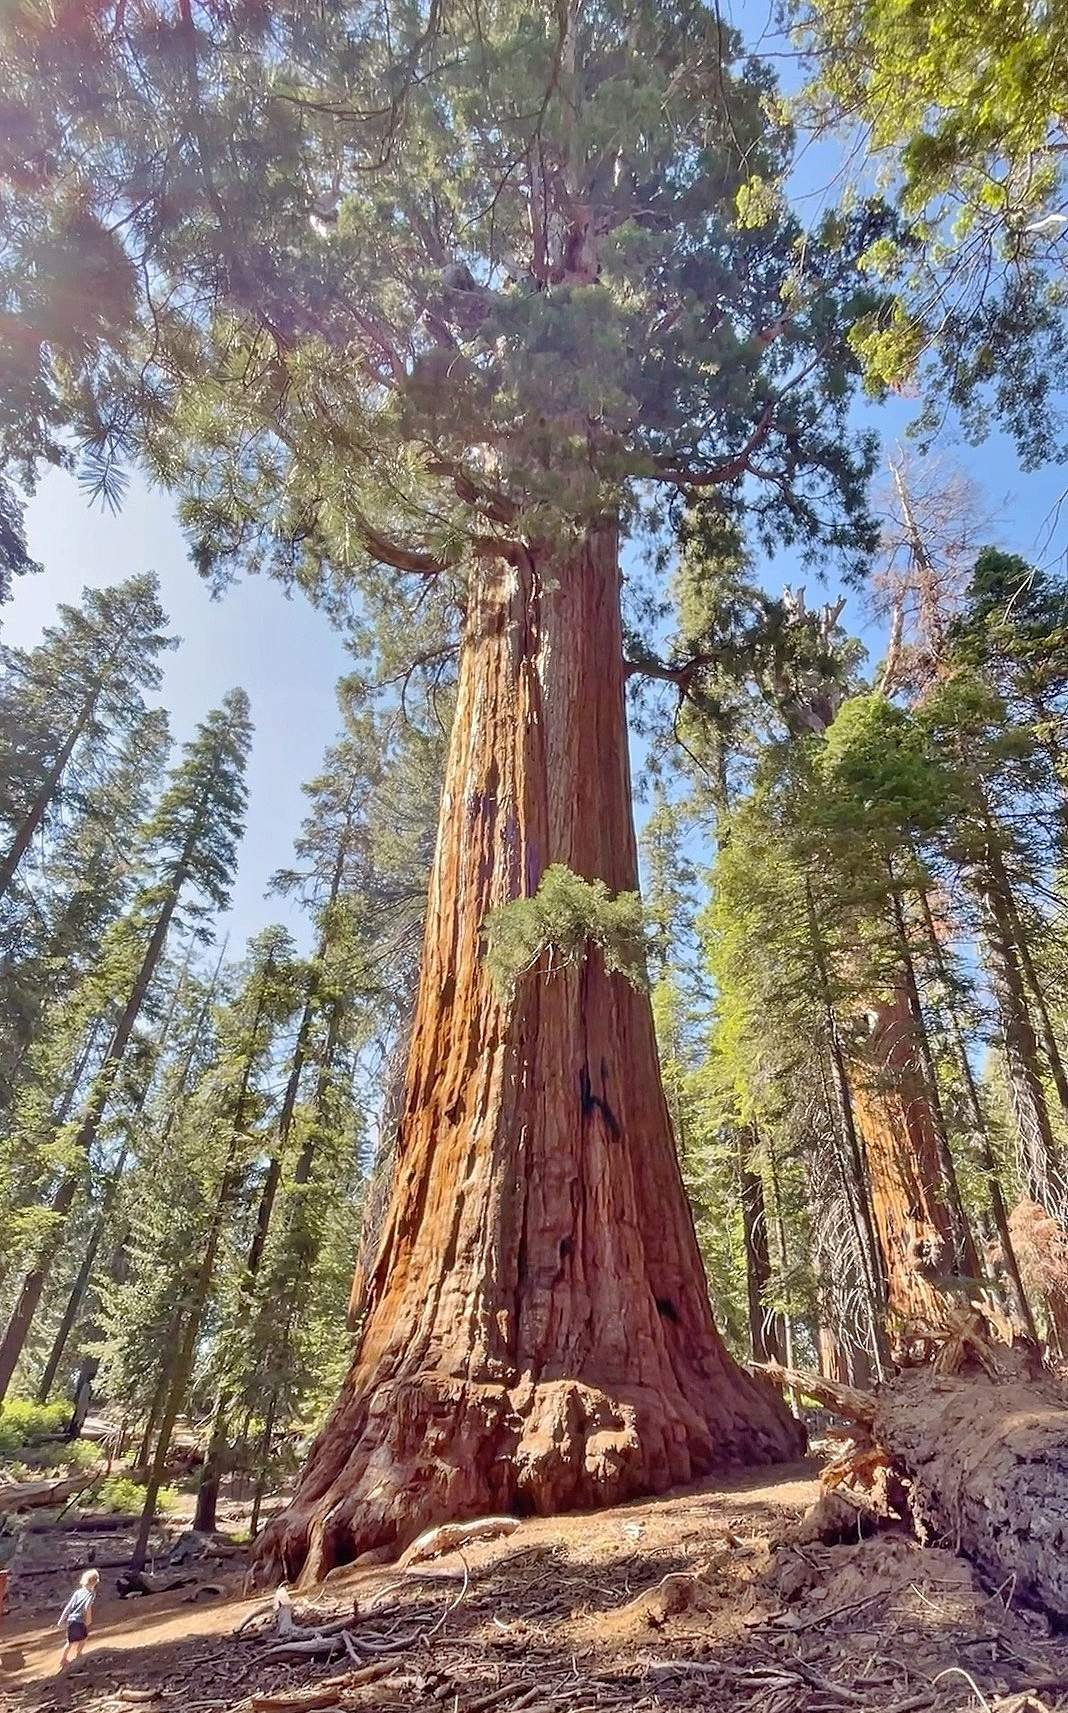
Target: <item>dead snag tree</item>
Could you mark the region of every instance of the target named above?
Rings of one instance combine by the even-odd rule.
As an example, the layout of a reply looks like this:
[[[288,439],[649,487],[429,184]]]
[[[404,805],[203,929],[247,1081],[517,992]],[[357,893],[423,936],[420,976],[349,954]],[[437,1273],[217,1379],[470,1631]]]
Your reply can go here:
[[[260,1565],[310,1575],[375,1544],[410,1538],[433,1516],[608,1502],[731,1462],[790,1456],[800,1433],[778,1399],[729,1361],[714,1328],[661,1090],[648,998],[590,950],[566,970],[539,963],[502,999],[481,964],[484,913],[535,893],[551,865],[613,890],[635,886],[620,610],[620,542],[646,494],[718,493],[725,512],[755,513],[764,535],[865,555],[873,538],[863,499],[872,450],[849,439],[850,325],[872,302],[856,285],[855,256],[880,230],[878,211],[802,236],[777,191],[791,142],[768,118],[769,78],[700,0],[409,5],[179,6],[96,7],[73,46],[28,6],[14,6],[0,34],[5,89],[41,170],[19,193],[38,299],[95,233],[96,298],[121,320],[123,338],[41,342],[75,369],[54,408],[89,439],[104,412],[81,421],[82,400],[107,395],[114,450],[136,449],[184,494],[183,514],[201,570],[224,578],[232,563],[263,563],[344,608],[356,583],[368,628],[394,664],[436,599],[466,608],[461,676],[399,1140],[399,1167],[358,1354],[290,1509],[263,1534]],[[64,166],[79,162],[79,233],[70,232]]]

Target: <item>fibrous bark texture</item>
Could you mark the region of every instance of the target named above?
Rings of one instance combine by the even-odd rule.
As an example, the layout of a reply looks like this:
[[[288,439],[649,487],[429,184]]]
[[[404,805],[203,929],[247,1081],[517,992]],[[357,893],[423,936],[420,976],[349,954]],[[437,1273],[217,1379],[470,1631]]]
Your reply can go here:
[[[604,525],[564,561],[528,552],[483,568],[471,597],[390,1202],[357,1354],[333,1414],[313,1447],[294,1502],[261,1537],[259,1565],[310,1581],[367,1548],[408,1542],[431,1523],[508,1510],[543,1513],[609,1504],[736,1463],[795,1456],[803,1434],[769,1384],[734,1365],[715,1330],[660,1081],[649,999],[591,953],[579,964],[550,973],[540,965],[523,977],[511,1002],[499,999],[484,969],[480,936],[487,912],[534,891],[551,862],[620,891],[638,884],[631,814],[616,529]]]
[[[853,1069],[854,1101],[867,1169],[873,1217],[884,1266],[889,1310],[904,1319],[937,1320],[942,1300],[933,1277],[941,1264],[951,1272],[953,1245],[934,1115],[918,1069],[914,1025],[903,990],[870,1011],[871,1032],[862,1061]]]
[[[935,1376],[922,1368],[903,1375],[879,1393],[873,1431],[913,1477],[913,1512],[932,1534],[964,1551],[997,1587],[1011,1583],[1014,1600],[1036,1605],[1059,1619],[1068,1619],[1068,1399],[1063,1388],[1047,1380]]]

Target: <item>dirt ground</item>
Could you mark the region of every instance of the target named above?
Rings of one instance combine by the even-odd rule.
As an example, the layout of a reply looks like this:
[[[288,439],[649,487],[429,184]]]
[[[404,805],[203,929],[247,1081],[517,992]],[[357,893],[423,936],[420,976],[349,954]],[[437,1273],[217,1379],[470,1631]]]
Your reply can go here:
[[[204,1570],[221,1592],[187,1591],[127,1601],[116,1598],[113,1571],[105,1571],[93,1635],[81,1665],[62,1679],[55,1673],[61,1642],[51,1578],[11,1614],[0,1636],[0,1708],[5,1713],[126,1713],[139,1704],[191,1713],[255,1712],[269,1693],[276,1709],[298,1705],[289,1697],[319,1684],[319,1704],[371,1710],[439,1707],[448,1713],[610,1713],[694,1707],[748,1713],[837,1713],[864,1707],[875,1713],[962,1713],[967,1707],[1021,1713],[1030,1708],[1068,1708],[1068,1642],[1052,1636],[1044,1618],[1014,1609],[1013,1590],[982,1592],[962,1559],[895,1534],[835,1547],[789,1545],[789,1530],[818,1492],[814,1465],[806,1464],[696,1488],[594,1515],[526,1520],[507,1538],[477,1544],[423,1568],[452,1580],[415,1579],[388,1566],[338,1571],[297,1606],[297,1620],[310,1626],[348,1617],[350,1636],[312,1640],[315,1657],[272,1657],[278,1642],[262,1596],[242,1598],[242,1564]]]

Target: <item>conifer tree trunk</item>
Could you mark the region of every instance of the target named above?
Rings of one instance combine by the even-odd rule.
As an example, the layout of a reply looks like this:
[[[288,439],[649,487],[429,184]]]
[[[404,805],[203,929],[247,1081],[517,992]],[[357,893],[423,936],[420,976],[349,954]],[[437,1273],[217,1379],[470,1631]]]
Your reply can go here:
[[[59,1105],[52,1118],[53,1127],[58,1130],[68,1120],[83,1077],[91,1058],[101,1031],[102,1020],[98,1016],[91,1026],[81,1052],[69,1076]],[[23,1208],[42,1200],[49,1185],[41,1185],[37,1161],[33,1160],[27,1165],[11,1194],[10,1207]],[[0,1289],[5,1284],[12,1264],[6,1256],[0,1255]]]
[[[93,1085],[73,1146],[77,1156],[88,1158],[103,1118],[122,1059],[164,949],[184,876],[184,862],[164,902],[151,934],[138,973]],[[74,1204],[83,1177],[79,1170],[66,1171],[51,1199],[50,1211],[54,1217],[51,1232],[39,1249],[33,1265],[26,1275],[0,1344],[0,1401],[6,1395],[47,1281],[49,1269],[63,1239],[66,1217]]]
[[[249,1071],[247,1067],[245,1076],[205,1246],[184,1311],[175,1330],[171,1356],[165,1371],[165,1383],[157,1441],[148,1473],[144,1504],[138,1532],[130,1562],[136,1570],[144,1567],[159,1489],[162,1484],[172,1436],[190,1381],[205,1308],[212,1285],[217,1254],[226,1215],[237,1186],[235,1165],[243,1137],[244,1101]]]
[[[1065,1180],[1042,1083],[1038,1044],[1030,1014],[1012,926],[1011,911],[994,872],[986,865],[974,875],[982,911],[987,961],[1000,1017],[1011,1104],[1018,1136],[1020,1168],[1029,1196],[1053,1218],[1065,1220]]]
[[[89,725],[101,693],[102,681],[98,679],[84,700],[75,720],[16,831],[11,847],[0,861],[0,902],[6,896],[18,868],[36,833],[42,824],[54,799],[63,775],[77,745]]]
[[[993,1222],[1011,1284],[1016,1308],[1028,1336],[1037,1341],[1037,1332],[1011,1234],[1008,1211],[1001,1182],[999,1164],[995,1156],[988,1127],[972,1069],[937,928],[926,891],[921,889],[920,899],[930,952],[946,996],[945,1007],[954,1044],[955,1055],[972,1126],[986,1178]]]
[[[777,1317],[769,1314],[765,1299],[771,1276],[766,1207],[762,1175],[750,1167],[747,1155],[753,1136],[741,1129],[738,1134],[738,1174],[746,1264],[748,1311],[751,1355],[755,1362],[784,1361],[785,1357]]]
[[[1032,957],[1026,929],[1021,919],[1013,887],[999,852],[991,850],[992,871],[999,893],[1005,902],[1006,913],[1011,924],[1020,967],[1038,1023],[1038,1033],[1059,1103],[1063,1111],[1068,1115],[1068,1076],[1046,1000],[1044,987]]]
[[[276,1144],[272,1153],[260,1195],[255,1226],[246,1262],[245,1291],[250,1289],[258,1274],[269,1234],[271,1221],[283,1170],[300,1083],[306,1058],[314,1005],[313,995],[309,994],[303,1013],[280,1114]]]
[[[250,1304],[264,1254],[290,1136],[316,1012],[317,982],[313,965],[280,1112],[277,1138],[260,1196],[256,1220],[241,1286],[240,1302]],[[207,1454],[198,1485],[194,1526],[199,1531],[212,1532],[216,1526],[218,1497],[227,1450],[230,1392],[225,1384],[220,1387]],[[336,902],[342,870],[342,861],[339,855],[327,908]],[[316,961],[323,956],[325,946],[321,939],[316,954]],[[298,1169],[303,1161],[303,1149]]]
[[[884,1348],[888,1286],[886,1258],[880,1245],[873,1207],[873,1187],[865,1169],[852,1092],[833,1003],[826,954],[810,883],[806,881],[805,891],[810,943],[823,1013],[833,1097],[847,1169],[844,1177],[848,1203],[857,1228],[858,1245],[863,1261],[875,1324],[874,1329],[877,1360],[881,1360]]]
[[[133,1467],[137,1473],[147,1473],[151,1460],[153,1444],[168,1392],[171,1377],[166,1365],[158,1377],[143,1429]],[[175,1314],[172,1318],[166,1343],[167,1350],[173,1350],[180,1330],[180,1315]],[[95,1366],[91,1378],[95,1377]]]
[[[920,1071],[939,1163],[942,1190],[950,1229],[954,1270],[960,1276],[979,1280],[982,1270],[972,1228],[961,1196],[939,1089],[937,1074],[922,1006],[902,900],[890,864],[891,903],[916,1054],[913,1074]]]
[[[120,1185],[128,1154],[128,1145],[124,1144],[107,1186],[91,1231],[45,1366],[38,1384],[37,1398],[42,1404],[47,1402],[56,1379],[66,1346],[89,1287],[95,1262]]]
[[[769,1385],[734,1365],[714,1326],[661,1088],[649,1000],[592,953],[578,966],[526,974],[511,1004],[497,997],[482,964],[481,935],[487,911],[534,891],[553,861],[617,890],[637,885],[625,718],[617,531],[605,524],[565,560],[518,550],[512,563],[482,564],[471,597],[429,907],[393,1194],[358,1351],[334,1411],[314,1445],[294,1502],[260,1537],[259,1566],[313,1578],[370,1546],[407,1541],[429,1522],[504,1509],[543,1513],[618,1502],[734,1461],[757,1462],[793,1455],[803,1435]]]
[[[942,1165],[934,1116],[922,1076],[918,1072],[915,1028],[903,982],[889,997],[868,1007],[869,1034],[862,1051],[853,1058],[851,1082],[871,1193],[874,1220],[886,1274],[888,1310],[903,1320],[939,1321],[944,1305],[930,1267],[921,1263],[916,1244],[931,1240],[938,1246],[933,1267],[949,1274],[955,1245],[953,1227],[943,1187]]]

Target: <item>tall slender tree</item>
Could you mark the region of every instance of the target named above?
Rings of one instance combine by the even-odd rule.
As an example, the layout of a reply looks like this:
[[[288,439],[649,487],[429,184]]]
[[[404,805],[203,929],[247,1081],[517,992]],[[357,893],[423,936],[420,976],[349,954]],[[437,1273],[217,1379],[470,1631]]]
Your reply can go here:
[[[131,1560],[135,1568],[143,1566],[174,1427],[187,1394],[205,1314],[214,1288],[222,1244],[249,1166],[250,1138],[262,1117],[278,1028],[293,1015],[295,994],[293,944],[285,929],[268,927],[251,943],[241,984],[219,1022],[219,1059],[201,1088],[202,1116],[209,1143],[208,1186],[203,1221],[177,1315],[175,1334],[165,1363],[162,1407],[153,1454],[149,1464],[143,1512]]]
[[[19,913],[3,952],[0,1012],[0,1106],[9,1108],[26,1078],[36,1075],[32,1051],[44,1012],[62,1006],[95,963],[104,933],[125,906],[136,883],[136,840],[163,775],[170,747],[167,714],[154,708],[132,722],[126,735],[120,735],[112,758],[103,767],[100,778],[85,791],[80,808],[56,835],[35,879],[32,904]]]
[[[157,688],[161,679],[159,654],[174,642],[165,635],[167,619],[160,606],[156,576],[147,573],[105,590],[85,589],[81,608],[60,606],[58,624],[50,627],[40,645],[28,654],[7,650],[3,661],[6,689],[0,733],[6,737],[9,754],[3,758],[6,777],[19,780],[20,791],[5,807],[10,830],[7,848],[0,857],[0,904],[5,899],[21,862],[56,802],[81,744],[101,745],[106,733],[119,733],[145,712],[141,692]]]
[[[248,700],[242,691],[233,691],[197,730],[144,832],[144,884],[135,902],[113,932],[108,954],[129,981],[115,1025],[66,1149],[68,1161],[48,1202],[50,1218],[47,1233],[33,1256],[0,1344],[0,1398],[9,1387],[70,1211],[73,1206],[130,1039],[164,953],[170,928],[180,907],[187,918],[198,924],[227,901],[245,809],[244,769],[251,737]]]

